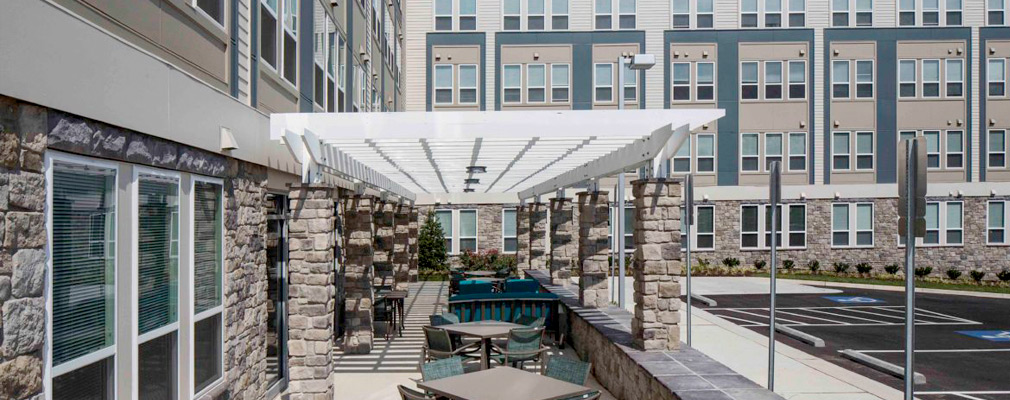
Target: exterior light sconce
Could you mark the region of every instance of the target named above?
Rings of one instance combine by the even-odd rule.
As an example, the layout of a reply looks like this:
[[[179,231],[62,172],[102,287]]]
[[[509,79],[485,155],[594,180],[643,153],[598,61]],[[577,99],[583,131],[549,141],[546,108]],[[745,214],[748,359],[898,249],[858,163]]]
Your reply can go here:
[[[709,125],[707,124],[703,124],[702,128],[705,130],[709,129]]]
[[[466,178],[464,182],[464,183],[468,185],[473,184],[479,184],[480,182],[479,178]]]
[[[236,150],[239,148],[236,140],[231,130],[227,127],[221,126],[220,129],[220,147],[222,151]]]
[[[707,194],[703,195],[703,201],[709,201],[709,196],[710,195]]]
[[[486,173],[486,167],[484,166],[468,166],[467,168],[467,172],[472,174],[477,173]]]
[[[800,121],[799,123],[799,127],[802,128],[804,128],[806,125],[805,121]]]
[[[996,120],[994,118],[990,118],[989,121],[989,125],[994,125],[996,124]]]
[[[834,51],[833,49],[833,54],[836,56],[840,55],[840,51],[836,49]]]
[[[989,53],[990,55],[994,55],[996,53],[996,49],[994,47],[990,47],[989,49]]]
[[[475,189],[471,188],[464,188],[463,191],[465,193],[471,193],[475,192]]]
[[[807,198],[807,194],[805,192],[801,192],[800,194],[800,198],[801,200],[805,200]]]
[[[535,52],[533,55],[533,59],[535,60],[539,60],[540,56],[538,52]]]
[[[958,190],[957,192],[957,196],[958,198],[962,198],[964,195],[964,194],[963,190]]]
[[[441,55],[439,53],[435,54],[435,57],[434,57],[436,61],[441,60]]]
[[[834,193],[834,197],[837,201],[837,199],[840,199],[841,195],[840,196],[840,192],[836,192]]]
[[[962,119],[958,119],[957,118],[956,123],[958,126],[962,126],[963,125],[963,121]]]
[[[954,123],[950,120],[947,120],[946,123],[948,126],[953,124]]]
[[[963,52],[963,48],[960,48],[960,47],[956,49],[956,53],[957,55],[961,55]]]
[[[990,192],[990,196],[992,197],[996,196],[996,193],[995,189],[991,189]]]
[[[799,52],[798,52],[800,56],[805,56],[806,51],[804,50],[806,49],[800,49]]]
[[[704,58],[708,58],[709,55],[708,51],[703,51],[702,56]]]
[[[674,51],[674,57],[677,58],[680,56],[680,52],[678,51]]]
[[[685,58],[688,58],[689,57],[689,53],[687,52],[684,53]]]
[[[840,126],[840,122],[837,120],[836,119],[833,123],[834,127],[836,127],[836,128]]]

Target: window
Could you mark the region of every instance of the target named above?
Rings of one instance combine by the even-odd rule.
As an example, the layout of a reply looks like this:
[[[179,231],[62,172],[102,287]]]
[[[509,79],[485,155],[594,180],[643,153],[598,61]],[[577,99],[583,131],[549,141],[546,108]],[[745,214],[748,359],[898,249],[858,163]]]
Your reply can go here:
[[[940,19],[940,0],[922,0],[922,26],[938,26]]]
[[[899,0],[899,26],[912,26],[916,25],[916,0]]]
[[[672,63],[672,96],[674,101],[691,101],[690,87],[691,63]]]
[[[477,251],[477,210],[459,210],[459,241],[460,245],[459,252],[470,250],[471,251]]]
[[[848,27],[850,18],[850,0],[831,0],[832,10],[832,27]]]
[[[1007,244],[1007,221],[1006,217],[1007,211],[1007,201],[989,201],[987,204],[987,244]]]
[[[847,99],[850,95],[850,68],[848,60],[834,60],[832,63],[832,99]]]
[[[755,133],[745,133],[741,135],[741,171],[756,172],[760,170],[759,135],[760,134]]]
[[[595,21],[594,25],[596,30],[607,30],[612,29],[613,9],[612,0],[594,0]]]
[[[459,75],[459,104],[477,104],[478,100],[478,68],[476,64],[458,65]]]
[[[899,60],[899,97],[916,97],[917,88],[916,79],[916,60]]]
[[[770,249],[772,225],[771,210],[770,205],[742,205],[741,210],[741,249]],[[784,235],[787,241],[776,240],[779,248],[804,248],[806,243],[806,210],[804,204],[787,204],[779,206],[778,220],[779,224],[777,239],[781,239]]]
[[[503,103],[522,103],[522,65],[505,65],[503,68]]]
[[[521,0],[503,0],[503,30],[509,31],[510,30],[521,30]]]
[[[672,171],[677,173],[684,172],[691,172],[691,143],[692,139],[690,136],[681,146],[674,155],[672,159]]]
[[[1006,22],[1005,15],[1006,7],[1005,0],[987,0],[987,24],[990,25],[1003,26]]]
[[[1006,93],[1005,89],[1006,85],[1006,71],[1005,66],[1007,62],[1003,59],[989,59],[987,63],[987,84],[988,90],[987,92],[989,97],[1003,97]]]
[[[205,15],[210,18],[219,25],[223,27],[224,23],[225,6],[223,0],[195,0],[197,8]]]
[[[988,133],[988,138],[987,145],[988,149],[987,164],[989,168],[1006,168],[1006,130],[990,130]]]
[[[178,336],[179,244],[180,211],[179,206],[179,178],[175,174],[153,173],[138,173],[136,180],[137,209],[136,214],[137,228],[136,240],[137,326],[139,348],[138,369],[139,393],[158,398],[176,398]]]
[[[286,336],[288,331],[287,324],[287,303],[288,239],[287,235],[288,207],[288,196],[268,193],[263,204],[267,207],[266,251],[267,279],[267,288],[266,351],[266,369],[267,387],[273,386],[277,382],[288,377],[287,357],[288,353]]]
[[[703,173],[707,172],[709,173],[714,172],[715,152],[715,135],[711,134],[697,134],[695,137],[697,144],[697,168],[698,172]]]
[[[946,132],[946,169],[959,169],[963,167],[964,161],[964,136],[963,131],[954,131],[950,130]]]
[[[764,99],[781,99],[783,95],[782,92],[782,63],[777,61],[764,62],[765,71],[764,78]]]
[[[297,86],[297,63],[298,11],[298,0],[283,0],[284,7],[283,30],[283,61],[282,76],[291,84]]]
[[[635,216],[634,207],[625,207],[624,217],[624,225],[623,227],[625,250],[634,250],[635,247],[633,235],[635,222]],[[608,238],[611,248],[617,250],[616,244],[613,238],[617,215],[618,208],[616,207],[610,207],[610,230]]]
[[[551,64],[551,103],[565,103],[569,102],[570,96],[570,64]]]
[[[789,99],[805,99],[806,87],[806,61],[788,61],[789,71]]]
[[[946,59],[945,71],[946,81],[945,87],[946,91],[944,96],[948,97],[962,97],[963,95],[964,75],[963,60],[959,59]]]
[[[712,28],[714,25],[714,0],[696,0],[696,28]]]
[[[832,150],[832,161],[832,170],[839,171],[850,170],[851,166],[851,157],[850,132],[833,132]]]
[[[636,29],[637,0],[618,0],[619,6],[619,29]]]
[[[613,72],[614,64],[606,63],[599,63],[594,65],[594,98],[596,102],[613,102],[613,79],[614,81]]]
[[[874,243],[873,238],[873,203],[837,203],[832,205],[832,247],[872,247]]]
[[[632,70],[630,67],[630,63],[623,63],[624,73],[624,88],[623,92],[625,101],[629,103],[634,103],[637,99],[638,83],[637,83],[639,70]]]
[[[346,42],[343,37],[338,35],[337,61],[338,65],[337,75],[337,84],[338,90],[336,107],[339,113],[345,111],[346,75],[346,71],[347,65],[345,56],[346,54]]]
[[[48,180],[51,184],[51,203],[49,208],[52,233],[51,254],[51,269],[52,337],[50,345],[52,368],[52,399],[113,398],[115,376],[114,365],[116,353],[115,326],[117,284],[115,274],[117,264],[116,253],[116,169],[111,165],[74,162],[52,159]]]
[[[788,26],[789,27],[803,27],[805,24],[805,0],[741,0],[741,27],[746,28],[754,28],[761,27],[772,28]],[[784,12],[788,21],[783,22]]]
[[[700,62],[696,64],[696,99],[701,101],[708,100],[714,100],[714,63],[708,62]]]
[[[874,98],[874,69],[872,60],[855,60],[856,74],[856,98]]]
[[[771,171],[771,164],[774,162],[782,163],[783,147],[783,137],[781,133],[765,133],[765,167],[767,171]]]
[[[789,27],[805,27],[805,0],[788,0],[789,8]]]
[[[864,132],[856,132],[856,156],[855,154],[856,163],[855,170],[873,170],[874,166],[874,136],[873,132],[862,131]]]
[[[464,31],[469,31],[476,30],[476,21],[477,17],[476,6],[476,0],[459,0],[459,30]]]
[[[806,170],[806,154],[807,150],[806,141],[806,132],[793,132],[789,134],[789,150],[788,171],[802,171]]]
[[[527,30],[545,30],[545,0],[527,0]]]
[[[899,0],[898,8],[899,10],[899,26],[916,26],[918,21],[923,26],[960,26],[962,23],[962,17],[963,7],[962,0]]]
[[[672,28],[690,28],[691,16],[690,10],[691,0],[672,0],[672,9],[673,13],[672,20]]]
[[[437,210],[435,213],[435,217],[441,226],[443,231],[446,244],[446,250],[449,252],[454,252],[453,247],[453,223],[452,210]]]
[[[922,239],[922,245],[961,245],[963,242],[963,203],[951,201],[949,202],[927,202],[926,207],[926,215],[925,219],[926,227],[926,235]]]
[[[743,62],[741,65],[741,99],[758,99],[758,62]]]
[[[193,265],[192,280],[194,320],[193,335],[194,393],[199,393],[223,378],[223,305],[222,298],[223,270],[223,222],[222,218],[223,200],[222,184],[194,177],[192,193],[193,209],[192,231]]]
[[[516,252],[518,249],[517,226],[518,221],[517,216],[517,210],[513,209],[504,209],[503,212],[502,222],[503,252]]]
[[[274,69],[278,68],[277,61],[277,23],[278,19],[277,14],[278,13],[277,4],[278,0],[261,0],[260,15],[260,21],[261,25],[260,32],[260,57],[267,65]]]
[[[927,150],[927,168],[936,169],[940,168],[941,151],[940,146],[941,141],[940,138],[940,131],[923,131],[923,134],[926,138]]]
[[[435,94],[435,104],[453,104],[453,81],[453,65],[449,64],[440,64],[435,66],[435,82],[434,86]]]
[[[546,66],[543,64],[533,64],[531,65],[527,65],[527,103],[542,103],[546,102]]]
[[[962,25],[962,8],[963,10],[962,0],[946,0],[946,11],[945,15],[946,19],[946,25],[951,26],[958,26]]]
[[[692,231],[691,250],[714,250],[714,206],[710,205],[699,205],[695,207],[695,227]],[[686,248],[688,242],[687,237],[687,233],[686,218],[681,218],[681,249]],[[683,206],[681,210],[683,213]]]
[[[569,0],[551,0],[551,29],[556,30],[568,30],[569,14]]]
[[[453,0],[435,0],[435,31],[449,31],[453,30]]]
[[[741,27],[745,28],[754,27],[758,27],[758,0],[741,0]]]
[[[932,97],[940,97],[940,60],[922,60],[922,96],[927,98]]]
[[[782,19],[782,0],[764,0],[764,27],[779,27],[783,26]]]

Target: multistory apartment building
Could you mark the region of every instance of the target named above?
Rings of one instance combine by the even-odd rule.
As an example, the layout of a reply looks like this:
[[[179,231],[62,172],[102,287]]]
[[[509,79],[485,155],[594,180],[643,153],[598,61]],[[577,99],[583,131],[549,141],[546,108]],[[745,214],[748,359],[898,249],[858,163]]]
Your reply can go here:
[[[715,264],[730,256],[746,264],[767,257],[771,219],[767,204],[768,163],[782,161],[785,192],[781,215],[783,256],[799,268],[816,259],[827,269],[835,262],[869,263],[878,268],[902,262],[897,228],[897,154],[900,139],[924,135],[927,143],[929,188],[922,262],[938,274],[949,268],[997,271],[1008,267],[1007,235],[1010,180],[1006,158],[1009,101],[1005,85],[1010,52],[1010,18],[1005,0],[416,0],[406,5],[406,110],[614,109],[618,95],[625,97],[628,108],[721,108],[727,115],[691,135],[690,141],[669,161],[673,175],[693,174],[696,183],[697,225],[693,232],[694,257]],[[626,82],[618,82],[618,58],[638,53],[654,55],[657,65],[643,72],[628,70]],[[489,210],[491,224],[458,218],[472,232],[497,229],[512,234],[513,222],[494,224],[501,211]],[[508,249],[504,239],[478,247]],[[473,206],[456,202],[451,208],[493,208],[488,204]],[[478,237],[509,236],[492,232]]]
[[[287,350],[288,338],[286,214],[289,185],[302,181],[296,158],[270,137],[270,113],[403,111],[403,5],[401,0],[23,0],[0,4],[0,326],[0,399],[271,399],[312,366],[288,364],[289,354],[305,357],[305,345]],[[320,389],[293,382],[298,395]]]

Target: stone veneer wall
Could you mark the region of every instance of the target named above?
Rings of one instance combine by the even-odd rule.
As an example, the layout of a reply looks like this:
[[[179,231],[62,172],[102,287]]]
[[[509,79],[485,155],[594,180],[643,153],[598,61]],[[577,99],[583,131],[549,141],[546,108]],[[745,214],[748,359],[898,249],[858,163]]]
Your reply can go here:
[[[898,246],[897,225],[897,199],[842,199],[838,200],[806,200],[807,234],[807,244],[805,249],[780,249],[779,260],[794,260],[796,270],[806,270],[806,264],[812,260],[820,260],[821,270],[831,271],[833,262],[846,262],[853,266],[849,271],[854,273],[854,264],[864,262],[871,264],[877,273],[884,273],[883,267],[890,264],[903,264],[905,250]],[[986,245],[987,201],[992,200],[1010,201],[1007,197],[966,197],[962,198],[930,198],[929,201],[964,201],[963,237],[964,245],[939,247],[917,246],[916,265],[933,267],[933,276],[945,276],[943,272],[950,268],[961,269],[967,277],[967,271],[978,269],[989,272],[988,279],[995,279],[994,273],[1010,267],[1010,247]],[[741,260],[741,268],[753,268],[753,261],[758,259],[769,260],[768,250],[740,250],[740,206],[746,204],[760,204],[756,202],[728,201],[702,202],[697,205],[715,205],[715,250],[694,250],[691,255],[695,266],[700,259],[719,267],[723,258],[734,257]],[[835,248],[831,246],[831,208],[833,203],[872,202],[874,206],[874,246],[870,248]]]
[[[516,247],[517,267],[519,271],[530,268],[530,206],[527,204],[523,204],[517,207],[516,214],[517,221],[516,230]]]
[[[45,336],[45,301],[43,297],[46,262],[45,246],[47,241],[44,210],[46,201],[46,189],[42,158],[45,149],[48,129],[46,109],[0,96],[0,328],[0,399],[18,400],[31,398],[43,391],[43,360],[42,355]]]
[[[44,152],[48,149],[142,165],[222,178],[224,182],[225,264],[224,306],[225,340],[224,353],[226,388],[217,394],[233,399],[259,399],[266,391],[267,280],[266,263],[266,168],[188,146],[51,109],[0,96],[0,253],[0,321],[2,325],[0,340],[0,399],[27,399],[42,391],[42,350],[45,333],[45,302],[42,297],[46,264],[45,246],[47,241],[45,219],[46,187],[43,169]]]
[[[429,205],[418,206],[418,223],[423,225],[427,219],[428,211],[453,209],[456,210],[477,210],[478,225],[477,230],[478,235],[477,240],[478,251],[483,251],[496,250],[500,252],[503,250],[502,227],[502,210],[508,208],[515,208],[515,205],[501,204],[450,204],[437,206]],[[458,266],[459,262],[458,255],[450,254],[450,261],[453,266]]]
[[[374,201],[372,219],[374,231],[373,230],[374,237],[373,264],[374,268],[373,277],[372,276],[374,285],[379,286],[387,285],[392,286],[394,277],[393,255],[395,236],[395,225],[394,227],[395,215],[394,211],[396,204],[379,201]]]
[[[681,185],[679,180],[668,178],[655,178],[631,182],[633,186],[635,216],[634,233],[635,248],[633,265],[635,306],[631,329],[634,345],[641,350],[672,350],[680,347],[679,311],[680,295],[679,275],[681,271],[680,234],[680,201]]]
[[[529,259],[530,269],[548,269],[548,254],[547,250],[548,230],[549,223],[548,218],[548,203],[537,202],[530,204],[529,221],[529,238],[530,254]]]
[[[373,245],[372,221],[373,201],[370,197],[354,195],[339,200],[341,204],[346,246],[344,250],[345,258],[343,282],[345,301],[344,315],[345,325],[344,352],[366,354],[372,350],[373,340],[373,307],[374,295],[372,283]]]
[[[573,203],[571,198],[551,198],[550,203],[550,241],[551,247],[549,263],[553,284],[563,284],[569,280],[578,260],[578,238],[576,232],[578,228],[573,209]]]
[[[404,205],[394,205],[394,232],[391,258],[395,285],[394,290],[408,290],[408,285],[410,280],[409,269],[410,256],[409,249],[410,234],[409,225],[411,214],[411,207]]]
[[[408,217],[408,254],[408,282],[417,282],[419,273],[418,272],[418,253],[419,215],[417,207],[410,207]]]
[[[578,259],[579,289],[579,298],[581,306],[593,308],[609,306],[608,285],[607,278],[610,252],[608,236],[609,230],[609,211],[608,192],[604,191],[578,193],[579,221]]]
[[[332,366],[333,359],[335,298],[336,290],[334,285],[335,225],[335,189],[324,185],[300,184],[292,187],[290,194],[291,216],[289,227],[289,327],[288,332],[289,388],[290,399],[301,400],[331,399],[333,395]]]

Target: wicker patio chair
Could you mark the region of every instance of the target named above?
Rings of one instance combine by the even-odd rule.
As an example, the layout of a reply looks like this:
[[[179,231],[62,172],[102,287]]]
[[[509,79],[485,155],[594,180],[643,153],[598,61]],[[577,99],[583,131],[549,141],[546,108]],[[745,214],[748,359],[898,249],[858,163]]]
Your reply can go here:
[[[431,326],[435,327],[443,325],[454,324],[460,323],[460,319],[455,313],[448,313],[437,314],[429,316],[429,321]]]
[[[515,323],[529,327],[534,328],[544,327],[546,322],[546,317],[536,317],[528,315],[522,315],[515,320]]]

